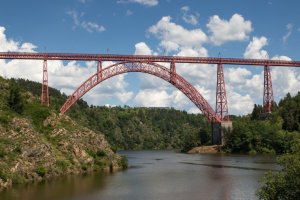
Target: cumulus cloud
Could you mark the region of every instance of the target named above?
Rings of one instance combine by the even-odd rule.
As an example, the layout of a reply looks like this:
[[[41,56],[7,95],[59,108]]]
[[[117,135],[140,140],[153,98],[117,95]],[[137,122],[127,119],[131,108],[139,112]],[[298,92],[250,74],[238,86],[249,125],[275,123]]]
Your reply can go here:
[[[119,3],[136,3],[147,6],[154,6],[158,5],[159,1],[160,0],[120,0],[116,2]]]
[[[254,103],[255,103],[249,94],[243,95],[240,94],[236,92],[229,90],[227,90],[228,105],[229,105],[228,109],[230,114],[243,115],[251,113],[253,108]]]
[[[140,42],[136,44],[135,45],[135,53],[133,54],[138,55],[152,55],[152,51],[145,42]]]
[[[220,45],[230,41],[243,41],[248,39],[249,38],[248,34],[253,30],[251,21],[247,20],[244,19],[242,15],[238,14],[234,14],[230,19],[229,21],[227,20],[222,19],[217,15],[212,16],[209,21],[207,25],[207,27],[212,35],[210,37],[211,42],[216,45]]]
[[[34,44],[26,42],[21,44],[18,42],[11,39],[9,39],[6,37],[5,30],[6,30],[5,27],[0,26],[0,52],[34,52],[37,47]]]
[[[82,11],[80,14],[75,11],[68,11],[67,13],[72,19],[74,23],[73,29],[80,27],[87,31],[91,33],[96,32],[102,32],[106,30],[104,26],[99,24],[95,22],[88,21],[82,20],[82,18],[84,15],[84,13]]]
[[[207,37],[205,33],[200,29],[194,29],[190,30],[186,29],[180,25],[176,24],[170,21],[173,19],[169,16],[164,16],[154,25],[149,28],[148,32],[153,35],[161,41],[160,46],[164,48],[167,52],[176,50],[181,47],[189,47],[193,48],[198,47],[202,44],[207,41]]]
[[[252,74],[251,71],[250,71],[245,68],[237,67],[239,68],[233,68],[231,67],[224,72],[228,78],[228,83],[233,84],[244,84],[247,79],[248,76],[249,78]]]
[[[262,48],[268,44],[267,38],[263,36],[259,38],[257,37],[253,37],[252,41],[249,43],[244,53],[244,58],[253,59],[267,59],[269,58],[268,54],[266,50],[262,50]]]
[[[280,98],[284,97],[288,92],[295,96],[298,91],[299,91],[300,85],[300,69],[296,68],[274,67],[272,67],[271,72],[274,95]],[[286,56],[281,56],[275,55],[277,56],[272,57],[272,60],[284,60],[289,61],[293,60],[290,57]]]
[[[139,91],[137,95],[135,96],[134,100],[138,106],[156,107],[169,107],[170,105],[170,97],[166,91],[162,90],[146,89],[148,90],[143,90]]]

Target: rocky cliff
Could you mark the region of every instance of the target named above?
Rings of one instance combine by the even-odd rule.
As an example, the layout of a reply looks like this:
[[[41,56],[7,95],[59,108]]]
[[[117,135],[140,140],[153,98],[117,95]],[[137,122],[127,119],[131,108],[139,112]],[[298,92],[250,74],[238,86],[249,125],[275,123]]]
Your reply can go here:
[[[102,134],[98,134],[77,124],[67,116],[50,113],[52,114],[43,121],[43,132],[38,132],[30,120],[22,117],[14,117],[10,122],[0,123],[0,188],[8,187],[14,184],[18,184],[33,181],[38,181],[69,174],[89,173],[96,170],[109,171],[119,170],[126,167],[126,160],[112,151],[110,146]]]

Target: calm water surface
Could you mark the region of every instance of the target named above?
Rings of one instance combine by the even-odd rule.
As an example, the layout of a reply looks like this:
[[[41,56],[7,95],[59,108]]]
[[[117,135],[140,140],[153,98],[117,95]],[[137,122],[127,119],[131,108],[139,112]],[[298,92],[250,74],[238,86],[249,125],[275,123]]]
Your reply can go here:
[[[211,154],[191,155],[182,154],[171,151],[123,151],[119,153],[127,156],[129,161],[129,169],[125,171],[109,174],[98,173],[93,175],[68,177],[42,183],[16,187],[0,192],[0,200],[14,199],[27,200],[54,200],[58,199],[65,200],[159,200],[220,200],[227,199],[231,200],[238,199],[256,199],[255,192],[259,185],[258,181],[263,174],[269,170],[277,170],[278,166],[275,163],[275,157],[232,155],[215,155]]]

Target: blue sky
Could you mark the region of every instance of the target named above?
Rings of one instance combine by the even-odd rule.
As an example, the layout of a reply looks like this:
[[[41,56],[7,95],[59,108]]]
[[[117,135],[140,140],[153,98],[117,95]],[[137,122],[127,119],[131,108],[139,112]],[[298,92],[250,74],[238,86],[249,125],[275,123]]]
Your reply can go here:
[[[30,0],[26,1],[16,0],[2,0],[0,10],[0,51],[15,51],[81,53],[141,54],[166,55],[204,56],[244,58],[300,60],[300,16],[299,12],[300,2],[296,0],[285,1],[275,0],[246,0],[242,1],[230,0],[213,0],[209,1],[183,0],[67,0]],[[101,84],[85,95],[84,99],[91,104],[100,105],[163,106],[170,106],[191,112],[199,112],[195,106],[180,92],[175,89],[169,84],[149,75],[141,74],[129,74],[116,77]],[[262,102],[262,86],[263,80],[262,67],[229,66],[225,65],[225,74],[229,105],[229,112],[235,114],[245,114],[251,111],[253,104]],[[49,65],[49,85],[69,94],[83,81],[95,72],[96,64],[92,62],[72,62],[50,61]],[[214,109],[215,98],[216,66],[184,65],[178,65],[178,73],[190,81],[209,102]],[[288,92],[294,94],[300,90],[300,70],[293,68],[273,68],[272,72],[275,100],[281,99]],[[7,77],[21,77],[41,82],[41,63],[36,61],[2,61],[0,63],[0,75]],[[112,63],[103,63],[107,66]]]

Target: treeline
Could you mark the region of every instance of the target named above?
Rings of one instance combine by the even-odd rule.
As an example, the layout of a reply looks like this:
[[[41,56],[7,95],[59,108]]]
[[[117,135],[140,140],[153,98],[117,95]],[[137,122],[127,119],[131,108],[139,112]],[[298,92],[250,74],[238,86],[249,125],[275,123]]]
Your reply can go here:
[[[233,118],[233,131],[225,133],[226,140],[226,144],[224,148],[225,151],[233,153],[247,153],[254,154],[258,153],[263,154],[267,153],[270,154],[280,154],[290,152],[292,147],[296,144],[300,142],[300,103],[300,91],[296,96],[292,97],[289,93],[279,102],[278,106],[274,103],[272,110],[272,114],[266,116],[262,114],[262,106],[258,105],[254,105],[253,112],[247,116]]]

